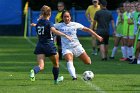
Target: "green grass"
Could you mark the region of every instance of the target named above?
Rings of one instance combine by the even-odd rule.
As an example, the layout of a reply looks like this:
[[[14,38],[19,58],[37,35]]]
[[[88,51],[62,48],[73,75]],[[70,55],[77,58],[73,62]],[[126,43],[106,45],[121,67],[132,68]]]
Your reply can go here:
[[[129,62],[120,62],[119,59],[121,56],[120,48],[116,56],[115,60],[109,60],[105,62],[100,61],[100,55],[96,56],[91,55],[91,51],[92,51],[91,47],[90,38],[88,37],[80,37],[80,40],[89,56],[91,57],[93,63],[89,66],[84,65],[78,58],[74,58],[74,62],[78,76],[78,80],[77,81],[73,81],[68,72],[66,69],[66,63],[64,60],[60,62],[60,75],[64,75],[64,82],[60,83],[61,84],[55,85],[53,83],[53,77],[51,71],[52,65],[49,59],[46,60],[45,66],[45,70],[36,75],[36,80],[35,82],[31,82],[29,78],[29,73],[30,69],[37,65],[36,58],[37,57],[33,54],[34,48],[34,46],[30,44],[27,40],[21,37],[0,37],[0,93],[140,93],[140,65],[131,65],[127,63]],[[82,75],[82,73],[86,70],[91,70],[95,73],[95,78],[91,81],[90,82],[86,82],[81,79]],[[113,46],[113,40],[114,39],[110,38],[110,42],[109,55],[111,52],[111,50]],[[34,43],[36,43],[36,38],[30,38],[30,40]]]

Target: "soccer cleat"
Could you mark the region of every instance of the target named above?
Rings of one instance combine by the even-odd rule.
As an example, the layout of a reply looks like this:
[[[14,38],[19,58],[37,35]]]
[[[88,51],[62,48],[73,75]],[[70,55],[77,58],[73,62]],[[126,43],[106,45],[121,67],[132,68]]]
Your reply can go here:
[[[58,84],[58,83],[63,81],[64,79],[63,75],[62,77],[61,75],[60,78],[59,76],[57,80],[54,80],[54,84]]]
[[[101,61],[107,61],[107,58],[102,58]]]
[[[120,58],[120,61],[127,61],[127,58]]]
[[[77,80],[77,78],[73,78],[72,80]]]
[[[60,82],[61,82],[65,79],[63,78],[65,77],[62,76],[58,77],[57,81]]]
[[[137,59],[135,59],[128,64],[137,64]]]
[[[97,55],[97,53],[95,49],[92,53],[92,55]]]
[[[116,59],[113,57],[108,57],[111,59]]]
[[[54,80],[54,84],[58,84],[58,81],[56,80]]]
[[[33,68],[30,72],[30,79],[31,81],[35,81],[35,74]]]

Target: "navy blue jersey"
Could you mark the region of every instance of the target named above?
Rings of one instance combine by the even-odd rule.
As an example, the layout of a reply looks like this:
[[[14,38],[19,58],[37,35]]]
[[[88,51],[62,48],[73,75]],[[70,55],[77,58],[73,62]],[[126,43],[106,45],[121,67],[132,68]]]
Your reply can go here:
[[[34,51],[34,54],[38,55],[39,54],[45,54],[46,57],[53,56],[51,55],[56,55],[57,51],[54,43],[53,34],[50,30],[51,27],[53,27],[53,24],[49,21],[50,20],[40,19],[37,24],[36,26],[36,30],[39,40]]]
[[[55,40],[52,38],[54,38],[53,34],[50,30],[51,27],[54,27],[53,23],[48,20],[42,19],[40,19],[37,24],[36,26],[36,30],[39,40],[39,42],[44,43],[48,43],[50,41]]]

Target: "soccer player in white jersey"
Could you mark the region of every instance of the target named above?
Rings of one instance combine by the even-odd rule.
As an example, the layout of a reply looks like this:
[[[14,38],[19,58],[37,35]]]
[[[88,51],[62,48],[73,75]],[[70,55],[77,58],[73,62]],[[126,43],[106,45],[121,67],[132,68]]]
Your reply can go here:
[[[92,30],[88,28],[83,26],[82,24],[74,22],[71,22],[71,17],[69,12],[68,11],[64,11],[62,14],[62,17],[64,22],[62,23],[58,23],[54,25],[55,28],[69,36],[72,37],[72,41],[69,41],[67,38],[61,37],[62,49],[62,53],[64,57],[67,62],[67,67],[70,74],[73,78],[73,80],[77,80],[75,68],[73,64],[73,56],[80,58],[85,64],[91,64],[91,60],[89,56],[87,54],[82,46],[79,41],[76,34],[77,33],[77,29],[87,32],[88,32],[92,35],[93,35],[100,41],[101,41],[104,39],[98,35]]]

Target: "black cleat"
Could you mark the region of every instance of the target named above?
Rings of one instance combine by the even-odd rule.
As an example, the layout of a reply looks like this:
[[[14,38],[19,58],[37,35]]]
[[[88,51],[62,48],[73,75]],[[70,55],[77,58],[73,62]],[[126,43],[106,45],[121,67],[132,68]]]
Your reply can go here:
[[[107,61],[107,58],[102,58],[101,61]]]
[[[135,59],[128,64],[137,64],[137,59]]]
[[[108,57],[111,59],[116,59],[113,57]]]
[[[72,80],[77,80],[77,78],[73,78]]]

